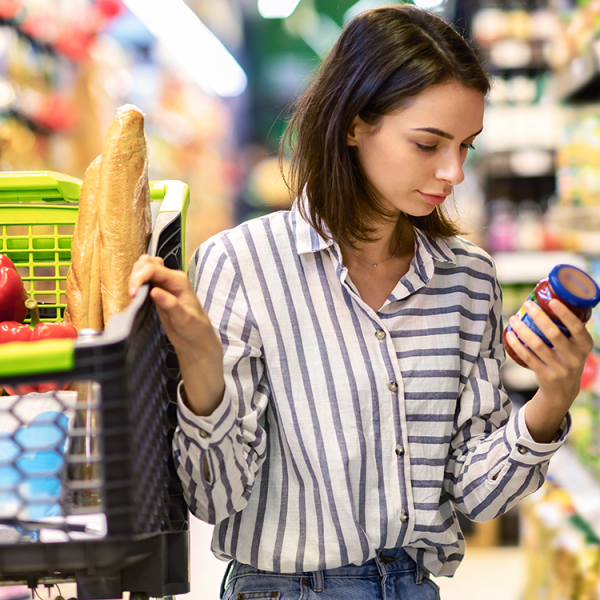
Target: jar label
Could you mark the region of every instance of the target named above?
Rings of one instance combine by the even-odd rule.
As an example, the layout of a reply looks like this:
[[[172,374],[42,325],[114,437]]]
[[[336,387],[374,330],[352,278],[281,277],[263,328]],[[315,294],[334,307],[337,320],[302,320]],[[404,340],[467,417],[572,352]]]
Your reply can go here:
[[[527,312],[524,306],[521,306],[516,316],[535,333],[542,339],[547,346],[553,348],[553,346],[535,323],[532,318]],[[551,318],[551,319],[566,337],[571,337],[570,331],[568,329],[562,322]],[[535,290],[529,296],[528,300],[532,301],[539,305],[536,297]],[[510,331],[513,328],[509,324]]]

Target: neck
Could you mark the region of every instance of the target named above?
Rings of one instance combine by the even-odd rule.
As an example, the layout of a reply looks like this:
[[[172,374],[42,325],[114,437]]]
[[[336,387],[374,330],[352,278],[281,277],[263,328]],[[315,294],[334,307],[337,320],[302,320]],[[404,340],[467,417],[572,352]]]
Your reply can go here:
[[[345,244],[343,249],[350,252],[344,252],[346,258],[348,258],[347,254],[353,256],[359,260],[363,259],[369,263],[376,264],[389,260],[392,256],[395,258],[406,254],[406,251],[411,249],[413,244],[413,235],[412,226],[403,219],[399,219],[397,223],[386,223],[376,227],[374,234],[374,240],[369,242],[358,242],[352,245]]]

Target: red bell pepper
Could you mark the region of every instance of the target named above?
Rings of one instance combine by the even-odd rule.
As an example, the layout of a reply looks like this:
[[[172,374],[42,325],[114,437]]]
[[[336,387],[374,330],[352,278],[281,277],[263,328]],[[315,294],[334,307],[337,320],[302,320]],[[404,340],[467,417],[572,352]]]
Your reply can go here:
[[[15,321],[6,321],[0,323],[0,344],[18,341],[31,341],[32,331],[28,325]]]
[[[8,267],[0,268],[0,321],[15,321],[22,322],[25,318],[27,314],[27,308],[24,302],[29,299],[22,280],[16,269]]]
[[[18,384],[14,387],[10,386],[4,386],[4,388],[9,395],[25,395],[31,393],[47,393],[52,391],[68,389],[68,385],[60,385],[54,381],[49,381],[47,382],[43,382],[36,384]]]
[[[71,323],[59,322],[48,323],[44,322],[36,325],[31,335],[31,341],[35,341],[45,339],[54,339],[69,338],[76,339],[78,336],[77,329]]]
[[[72,324],[57,322],[53,323],[39,322],[39,311],[36,301],[28,298],[26,302],[27,308],[31,309],[32,323],[36,324],[34,328],[14,321],[0,323],[0,344],[17,341],[35,341],[48,339],[71,338],[75,339],[79,336],[76,329]],[[67,389],[68,385],[60,385],[53,381],[49,381],[36,384],[19,384],[15,387],[5,386],[5,390],[12,395],[22,395],[34,392],[48,392],[60,389]]]
[[[16,271],[17,270],[14,264],[11,259],[7,256],[2,254],[0,254],[0,268],[10,268]]]
[[[31,341],[36,341],[46,339],[54,339],[69,338],[76,339],[79,335],[74,325],[66,322],[40,322],[38,303],[35,299],[27,299],[25,303],[27,308],[31,310],[31,324],[33,328],[31,337]]]

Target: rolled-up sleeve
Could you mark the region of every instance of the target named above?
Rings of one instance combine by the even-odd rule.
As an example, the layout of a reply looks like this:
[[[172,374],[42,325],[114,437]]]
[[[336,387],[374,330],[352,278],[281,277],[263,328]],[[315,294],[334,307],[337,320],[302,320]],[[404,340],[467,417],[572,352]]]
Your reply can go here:
[[[239,275],[224,249],[217,240],[212,240],[199,248],[190,263],[188,275],[200,301],[220,337],[223,348],[225,392],[221,403],[210,416],[196,416],[188,407],[183,399],[185,380],[178,387],[178,426],[172,443],[178,472],[183,484],[185,497],[192,513],[202,520],[213,524],[242,509],[246,505],[258,471],[266,454],[267,439],[263,417],[269,401],[269,388],[265,373],[261,341]]]
[[[500,370],[505,358],[502,342],[501,296],[498,281],[494,278],[491,307],[481,345],[481,351],[474,363],[463,390],[456,413],[454,433],[451,442],[450,454],[446,466],[444,489],[458,509],[471,519],[477,521],[486,521],[503,514],[523,498],[537,490],[544,482],[550,459],[564,442],[570,428],[570,415],[564,419],[553,443],[544,444],[535,442],[527,429],[523,408],[517,411],[511,411],[511,403],[501,383]]]

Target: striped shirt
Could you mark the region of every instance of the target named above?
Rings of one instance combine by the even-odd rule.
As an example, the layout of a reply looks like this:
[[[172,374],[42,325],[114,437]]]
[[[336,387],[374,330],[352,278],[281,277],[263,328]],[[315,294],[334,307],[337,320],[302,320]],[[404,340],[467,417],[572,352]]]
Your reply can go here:
[[[498,373],[505,356],[502,344],[501,294],[492,260],[482,249],[460,238],[432,240],[415,228],[415,254],[409,270],[377,313],[364,302],[349,277],[338,244],[321,238],[294,208],[251,221],[209,239],[196,252],[188,268],[191,281],[223,344],[226,391],[221,405],[208,417],[196,417],[179,398],[179,426],[174,441],[174,452],[191,511],[202,520],[215,524],[212,550],[219,559],[234,559],[263,570],[287,573],[313,571],[366,562],[382,549],[401,546],[432,575],[453,575],[464,554],[464,541],[454,508],[476,521],[485,521],[502,514],[542,485],[550,458],[562,444],[570,426],[566,417],[554,444],[535,443],[526,427],[522,410],[513,412]],[[210,471],[206,481],[201,468],[206,458]]]

